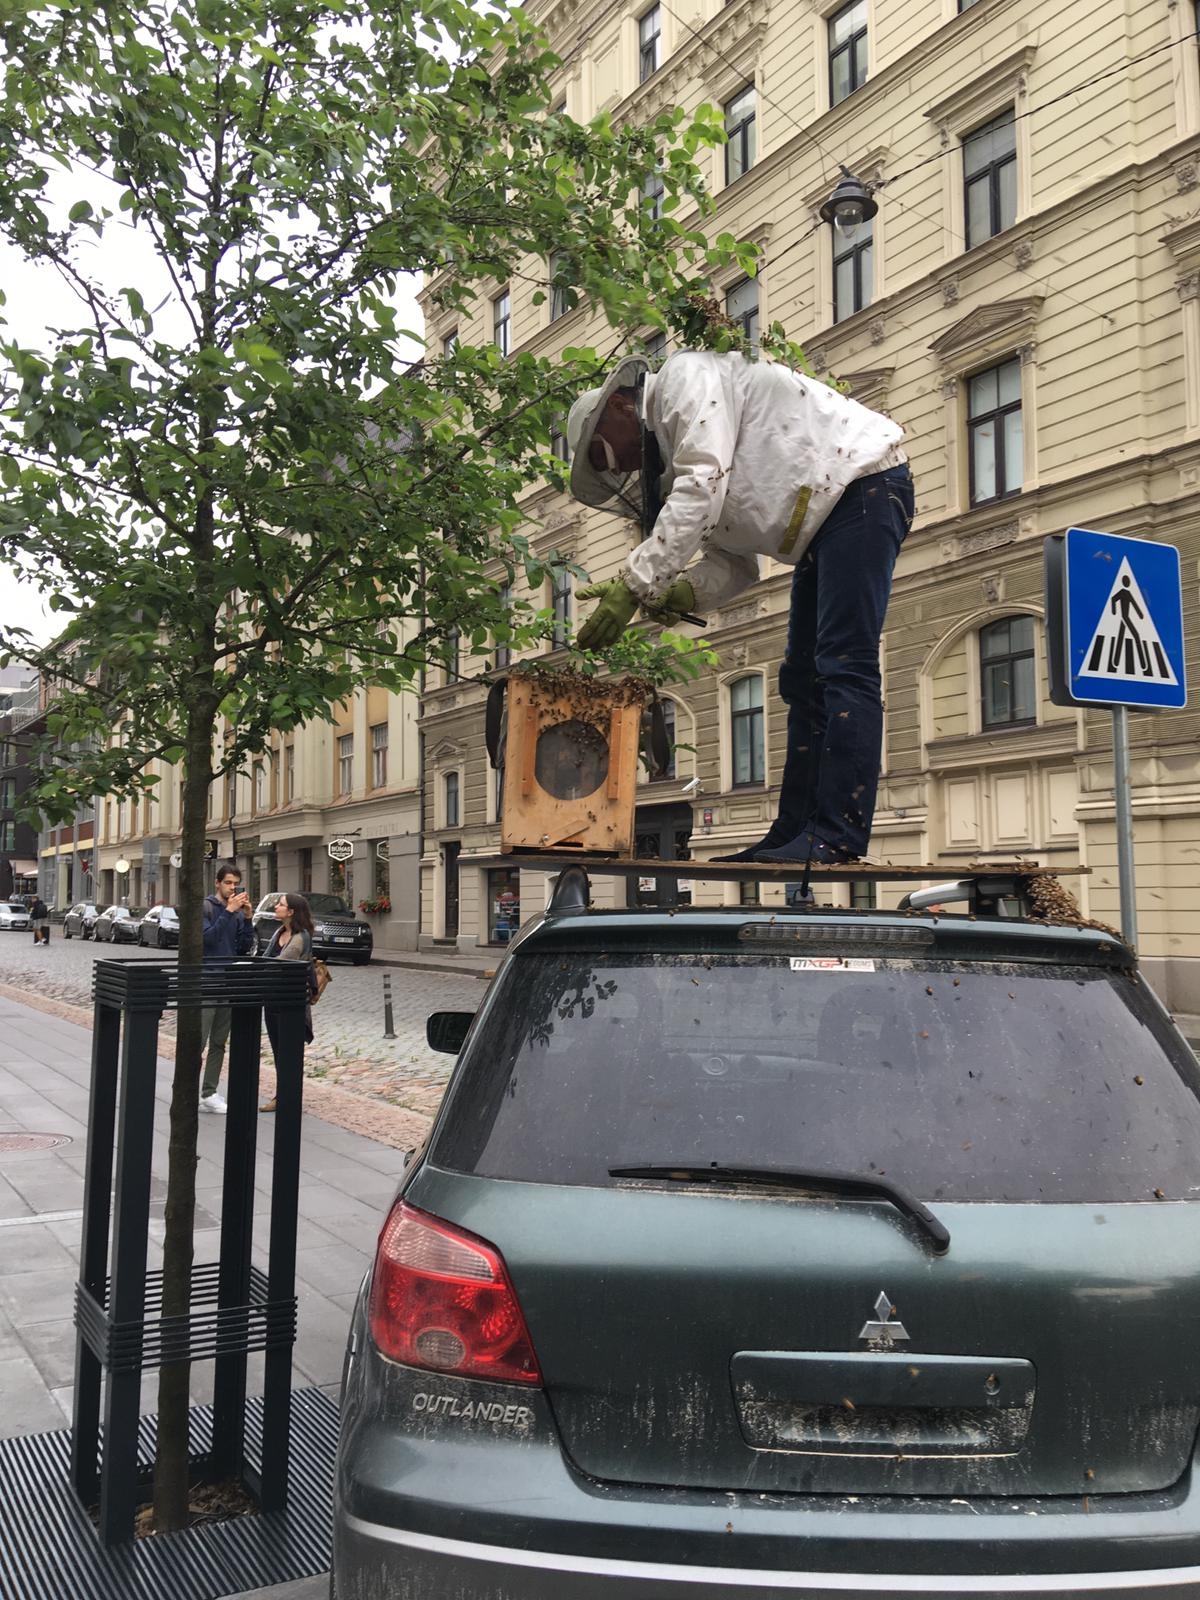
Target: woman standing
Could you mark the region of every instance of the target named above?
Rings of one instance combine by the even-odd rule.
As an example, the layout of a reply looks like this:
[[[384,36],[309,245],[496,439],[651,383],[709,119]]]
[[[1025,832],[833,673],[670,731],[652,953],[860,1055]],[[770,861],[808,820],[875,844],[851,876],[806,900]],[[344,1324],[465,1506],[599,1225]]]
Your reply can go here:
[[[278,925],[265,952],[265,957],[306,962],[311,961],[314,924],[308,901],[303,895],[289,892],[278,897],[273,909]],[[279,1011],[270,1007],[264,1007],[264,1017],[267,1031],[279,1072],[278,1051]],[[306,1003],[305,1032],[306,1041],[312,1042],[312,1006]],[[274,1096],[259,1107],[261,1112],[276,1111],[278,1097]]]

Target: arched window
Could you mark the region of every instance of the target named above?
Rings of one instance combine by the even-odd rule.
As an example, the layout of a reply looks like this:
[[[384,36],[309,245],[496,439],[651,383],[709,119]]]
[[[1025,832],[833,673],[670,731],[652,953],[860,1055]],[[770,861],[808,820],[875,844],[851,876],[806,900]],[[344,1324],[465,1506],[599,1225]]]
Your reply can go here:
[[[763,783],[765,775],[764,727],[763,718],[763,685],[761,676],[754,674],[739,679],[730,684],[730,717],[732,748],[732,782],[735,787]]]
[[[1034,619],[1029,616],[1011,616],[988,624],[979,630],[981,705],[981,725],[984,729],[1035,723],[1037,713]]]

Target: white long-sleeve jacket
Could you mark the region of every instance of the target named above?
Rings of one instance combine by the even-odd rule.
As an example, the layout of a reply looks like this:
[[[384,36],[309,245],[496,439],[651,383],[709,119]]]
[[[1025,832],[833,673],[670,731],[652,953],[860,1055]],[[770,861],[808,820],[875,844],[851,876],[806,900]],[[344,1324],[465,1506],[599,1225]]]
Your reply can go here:
[[[759,554],[795,565],[849,482],[904,458],[896,449],[904,434],[899,425],[822,383],[767,361],[751,362],[738,353],[682,352],[668,358],[657,374],[647,377],[644,399],[646,425],[655,434],[665,467],[660,485],[665,500],[652,533],[628,556],[624,577],[641,602],[653,604],[686,568],[700,610],[720,606],[759,578]],[[699,551],[703,559],[688,566]]]

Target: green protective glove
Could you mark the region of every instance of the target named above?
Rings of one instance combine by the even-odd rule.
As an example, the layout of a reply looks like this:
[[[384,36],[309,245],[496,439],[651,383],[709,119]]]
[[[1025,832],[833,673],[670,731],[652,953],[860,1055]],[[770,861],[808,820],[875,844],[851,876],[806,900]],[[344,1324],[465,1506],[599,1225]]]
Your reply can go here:
[[[694,613],[696,602],[694,587],[687,578],[679,577],[671,584],[655,605],[642,605],[643,613],[653,621],[667,627],[671,627],[681,622],[684,613]]]
[[[600,603],[578,632],[575,642],[580,649],[605,649],[614,644],[628,627],[638,607],[638,602],[623,578],[587,586],[577,591],[580,599],[598,599]]]

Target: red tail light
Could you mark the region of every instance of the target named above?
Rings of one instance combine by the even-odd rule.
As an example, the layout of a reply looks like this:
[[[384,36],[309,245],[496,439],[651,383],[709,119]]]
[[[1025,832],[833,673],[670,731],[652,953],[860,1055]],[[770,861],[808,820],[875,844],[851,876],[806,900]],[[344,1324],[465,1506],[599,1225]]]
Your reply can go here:
[[[379,1237],[369,1307],[370,1334],[383,1355],[398,1362],[454,1375],[539,1385],[541,1375],[522,1312],[500,1253],[485,1241],[400,1201],[392,1210]]]

